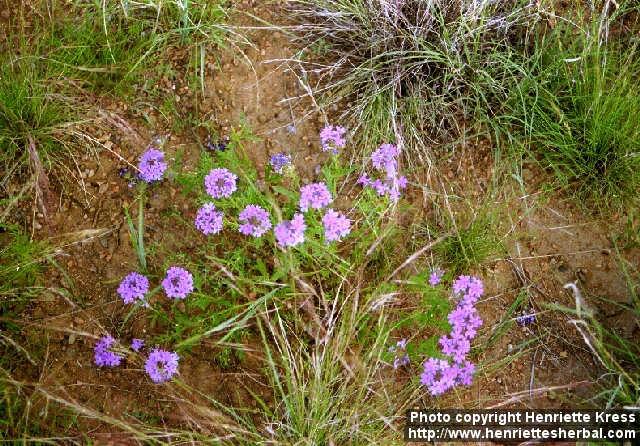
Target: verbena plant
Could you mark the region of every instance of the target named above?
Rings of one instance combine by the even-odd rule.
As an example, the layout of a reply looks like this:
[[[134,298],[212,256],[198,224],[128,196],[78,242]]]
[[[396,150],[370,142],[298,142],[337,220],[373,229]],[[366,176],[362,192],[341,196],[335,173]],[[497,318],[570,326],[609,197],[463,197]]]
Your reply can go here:
[[[297,61],[303,72],[302,79],[310,83],[321,98],[321,105],[340,104],[354,124],[367,127],[363,134],[375,141],[400,132],[410,138],[413,144],[406,154],[410,161],[423,160],[427,153],[425,141],[444,141],[465,132],[465,128],[474,126],[473,118],[491,119],[521,75],[522,49],[528,45],[529,34],[535,27],[541,13],[539,7],[528,1],[512,0],[496,2],[481,2],[470,0],[399,1],[383,0],[292,0],[291,12],[298,24],[296,28],[302,48]],[[315,58],[311,63],[306,58],[312,52]]]

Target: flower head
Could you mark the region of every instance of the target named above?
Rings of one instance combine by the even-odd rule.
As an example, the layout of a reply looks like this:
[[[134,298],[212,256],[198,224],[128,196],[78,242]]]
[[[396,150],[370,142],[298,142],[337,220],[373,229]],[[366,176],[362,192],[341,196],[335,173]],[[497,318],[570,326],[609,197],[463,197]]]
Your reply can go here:
[[[330,192],[325,183],[320,182],[318,183],[313,183],[303,186],[300,191],[300,198],[299,205],[302,211],[305,212],[310,208],[317,209],[323,208],[330,204],[333,200]]]
[[[338,149],[344,148],[346,144],[346,141],[344,137],[346,130],[344,127],[338,126],[333,126],[327,125],[321,130],[320,135],[320,140],[322,148],[324,152],[331,150],[334,154],[338,154]]]
[[[131,343],[131,349],[137,352],[138,352],[143,348],[144,344],[145,343],[143,339],[135,338],[134,338]]]
[[[400,152],[396,145],[390,144],[382,144],[379,149],[373,152],[371,156],[372,163],[375,168],[380,171],[384,171],[388,177],[391,176],[395,176],[397,169],[397,160],[396,158]]]
[[[456,383],[460,385],[469,386],[472,384],[473,376],[475,372],[475,365],[470,362],[465,360],[465,361],[453,367],[457,367],[457,372]]]
[[[445,271],[439,268],[435,268],[437,269],[432,270],[430,274],[429,279],[428,281],[431,286],[435,286],[439,284],[441,281]]]
[[[452,367],[446,360],[431,358],[424,363],[424,369],[421,378],[421,383],[427,387],[430,393],[434,396],[440,395],[455,386],[458,373],[458,369],[454,366]]]
[[[209,195],[214,198],[225,198],[230,196],[237,188],[236,184],[237,176],[225,168],[217,168],[211,170],[204,180],[205,188]]]
[[[449,314],[448,319],[452,327],[452,333],[462,336],[470,340],[476,336],[477,330],[483,323],[476,309],[471,305],[458,305],[456,309]]]
[[[239,215],[239,223],[240,221],[239,231],[245,235],[251,235],[255,237],[260,237],[268,231],[271,227],[269,212],[260,206],[254,205],[247,205]]]
[[[118,287],[117,292],[123,300],[125,304],[129,304],[133,302],[137,299],[144,302],[144,297],[149,288],[149,280],[142,274],[135,272],[131,272],[122,280]]]
[[[139,177],[144,181],[148,183],[161,180],[165,171],[168,166],[164,159],[164,152],[154,148],[150,148],[142,154],[139,160],[138,168],[139,170]]]
[[[284,221],[275,226],[274,233],[278,244],[283,247],[293,247],[304,242],[304,233],[306,229],[306,225],[304,221],[304,217],[301,213],[296,213],[291,221]]]
[[[162,282],[162,286],[164,289],[167,296],[174,299],[183,299],[194,290],[193,281],[193,277],[190,272],[183,268],[175,266],[168,268],[165,277]]]
[[[178,365],[179,357],[177,353],[163,350],[155,348],[149,355],[145,363],[145,370],[152,380],[153,382],[158,383],[169,381],[178,371]]]
[[[111,350],[116,341],[111,335],[107,335],[102,337],[94,347],[94,361],[97,366],[106,367],[115,367],[120,365],[123,358],[123,356],[114,352]]]
[[[332,209],[328,209],[322,219],[324,228],[325,238],[327,242],[337,241],[348,235],[350,232],[351,221],[343,214]]]
[[[475,304],[484,292],[483,283],[479,278],[471,276],[462,275],[453,282],[453,290],[454,294],[461,294],[462,298],[461,302],[466,305],[471,305]]]
[[[470,350],[470,342],[467,337],[454,333],[450,336],[442,336],[439,341],[442,351],[442,353],[453,358],[456,363],[460,363],[464,360],[466,355]]]
[[[217,210],[213,203],[205,203],[197,212],[195,222],[196,228],[206,235],[219,233],[222,229],[223,225],[223,213]]]
[[[291,156],[287,154],[283,153],[278,153],[270,156],[270,164],[274,171],[279,174],[282,174],[284,170],[287,166],[291,165]]]

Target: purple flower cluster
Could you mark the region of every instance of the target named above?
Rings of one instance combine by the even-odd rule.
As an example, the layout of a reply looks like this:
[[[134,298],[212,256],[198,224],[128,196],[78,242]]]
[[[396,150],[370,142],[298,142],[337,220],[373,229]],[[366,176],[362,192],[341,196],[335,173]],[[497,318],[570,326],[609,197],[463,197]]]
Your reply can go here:
[[[424,364],[424,370],[421,376],[421,382],[426,386],[431,394],[435,396],[443,393],[457,385],[463,385],[467,386],[471,384],[476,366],[465,358],[471,349],[471,342],[476,335],[478,329],[483,323],[474,305],[484,292],[482,281],[478,278],[470,276],[461,276],[453,282],[453,290],[454,296],[458,296],[459,300],[455,309],[449,314],[448,319],[452,328],[450,334],[442,336],[439,341],[442,353],[450,359],[442,359],[430,358]]]
[[[345,215],[332,209],[328,209],[322,219],[325,237],[326,242],[338,241],[349,234],[350,230],[351,222]]]
[[[183,268],[174,266],[167,270],[166,275],[161,284],[164,289],[167,296],[173,299],[183,299],[193,291],[193,277],[190,272]]]
[[[278,153],[270,156],[270,164],[274,171],[279,174],[282,174],[287,166],[291,165],[292,160],[290,155],[283,153]]]
[[[333,199],[329,190],[325,183],[320,182],[318,183],[313,183],[303,186],[300,191],[300,199],[299,204],[301,211],[306,212],[309,208],[316,209],[322,209],[331,203]]]
[[[168,166],[164,159],[164,152],[154,148],[150,148],[141,155],[138,166],[139,172],[139,177],[144,181],[148,183],[161,180]]]
[[[149,288],[149,281],[147,277],[137,272],[131,272],[122,280],[118,287],[117,292],[123,300],[125,304],[129,304],[137,300],[144,302],[144,297]]]
[[[304,221],[304,216],[297,212],[290,221],[284,221],[275,226],[274,232],[277,242],[282,248],[291,247],[301,244],[304,240],[304,233],[306,229],[306,225]]]
[[[217,168],[211,170],[204,180],[205,189],[210,196],[217,199],[229,197],[237,188],[236,182],[237,180],[237,176],[225,168]]]
[[[176,374],[178,373],[178,365],[179,357],[177,353],[163,350],[155,348],[149,355],[145,363],[145,370],[152,380],[156,383],[160,383],[168,381]]]
[[[149,355],[145,363],[145,369],[147,373],[156,384],[170,380],[178,371],[178,364],[179,356],[174,352],[169,352],[155,348]],[[104,335],[97,343],[94,348],[94,361],[97,366],[104,367],[116,367],[121,365],[124,356],[113,351],[117,341],[111,335]],[[144,346],[144,340],[136,338],[131,341],[131,349],[138,353]]]
[[[112,349],[116,341],[111,335],[107,335],[102,337],[94,347],[94,361],[97,366],[104,367],[116,367],[120,365],[123,358],[123,356],[112,351]]]
[[[370,187],[380,196],[387,196],[394,201],[398,200],[400,196],[400,191],[407,187],[407,177],[398,175],[398,162],[397,158],[400,153],[399,149],[394,144],[382,144],[379,149],[373,152],[371,158],[373,167],[379,172],[383,174],[382,178],[374,179],[364,174],[358,179],[358,183],[364,187]]]
[[[480,279],[472,276],[461,275],[461,276],[453,282],[453,291],[454,295],[462,295],[462,303],[465,305],[474,305],[482,295],[484,292],[483,284]]]
[[[197,212],[195,222],[196,228],[206,235],[215,234],[219,233],[222,229],[223,225],[223,213],[217,210],[213,203],[205,203]]]
[[[326,152],[331,150],[334,154],[338,154],[338,149],[344,148],[346,144],[346,141],[344,137],[346,130],[344,127],[327,125],[321,130],[320,135],[320,139],[322,150]]]
[[[255,237],[260,237],[266,233],[272,226],[269,213],[268,211],[261,207],[256,205],[247,205],[239,215],[239,231],[245,235],[251,235]]]

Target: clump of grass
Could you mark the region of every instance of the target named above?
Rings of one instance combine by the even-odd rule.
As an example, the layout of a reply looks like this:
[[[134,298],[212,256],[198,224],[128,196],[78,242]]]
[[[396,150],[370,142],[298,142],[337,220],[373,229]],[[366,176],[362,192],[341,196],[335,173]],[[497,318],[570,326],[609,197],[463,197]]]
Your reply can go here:
[[[469,0],[439,0],[426,2],[417,0],[398,2],[383,0],[358,1],[354,0],[297,0],[292,2],[292,12],[299,23],[298,29],[300,38],[305,47],[320,53],[321,63],[305,62],[303,50],[300,63],[314,83],[319,83],[316,91],[324,95],[324,105],[339,104],[346,106],[346,115],[352,118],[353,122],[366,128],[363,134],[376,143],[401,131],[416,143],[406,154],[411,160],[422,160],[427,154],[425,145],[420,143],[426,136],[438,141],[462,133],[469,120],[478,117],[492,117],[520,74],[519,56],[540,16],[539,9],[527,1],[480,2]]]
[[[204,62],[205,45],[221,45],[228,30],[224,22],[228,14],[223,1],[208,2],[172,0],[150,0],[141,2],[128,1],[107,3],[81,2],[75,6],[79,16],[71,18],[56,16],[50,32],[44,43],[46,50],[45,58],[49,61],[57,75],[83,80],[93,89],[99,92],[113,92],[123,95],[130,93],[134,85],[141,82],[141,74],[157,66],[162,52],[174,46],[196,47]]]
[[[60,152],[62,146],[59,142],[59,127],[73,117],[71,109],[53,95],[52,86],[45,81],[40,67],[33,58],[15,58],[0,66],[0,144],[3,148],[0,154],[0,164],[8,174],[19,169],[30,159],[26,149],[30,137],[37,141],[42,162],[46,165],[50,166],[55,155]]]
[[[636,200],[640,179],[640,129],[636,118],[640,112],[640,66],[637,45],[627,46],[616,41],[605,41],[599,22],[595,22],[589,31],[578,30],[572,25],[560,25],[556,30],[541,38],[531,62],[531,75],[516,91],[516,112],[526,136],[526,147],[531,157],[554,174],[556,185],[574,197],[578,203],[600,210],[620,209],[626,204]]]
[[[487,210],[482,210],[467,223],[463,221],[450,221],[450,235],[442,242],[435,247],[435,252],[444,263],[450,267],[452,273],[459,274],[481,265],[502,249],[501,241],[497,233],[498,228],[497,215]]]

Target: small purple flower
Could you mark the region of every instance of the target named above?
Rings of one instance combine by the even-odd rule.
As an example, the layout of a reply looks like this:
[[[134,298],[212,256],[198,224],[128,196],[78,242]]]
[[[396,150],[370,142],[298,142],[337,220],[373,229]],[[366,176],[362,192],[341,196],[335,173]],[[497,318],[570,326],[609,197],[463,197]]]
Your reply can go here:
[[[274,171],[279,174],[282,174],[284,170],[287,166],[291,165],[292,160],[290,155],[283,153],[278,153],[271,156],[270,160],[270,164]]]
[[[454,294],[464,294],[468,288],[471,280],[471,277],[466,275],[461,275],[454,281],[452,286]]]
[[[291,221],[284,221],[275,226],[274,233],[278,244],[283,247],[293,247],[304,242],[304,233],[306,229],[306,225],[304,221],[304,217],[301,213],[296,213]]]
[[[123,358],[123,356],[114,352],[111,350],[116,341],[111,335],[107,335],[102,337],[94,347],[94,361],[97,366],[104,367],[115,367],[120,365]]]
[[[381,180],[380,179],[376,179],[370,183],[370,185],[376,192],[379,196],[384,196],[389,190],[388,186]]]
[[[448,319],[452,327],[452,334],[459,335],[465,337],[470,340],[476,336],[477,330],[483,323],[476,309],[471,305],[458,305],[458,307],[449,314]]]
[[[408,365],[410,363],[410,359],[408,355],[406,354],[405,354],[403,355],[395,358],[393,363],[393,367],[394,369],[398,369],[400,367]]]
[[[163,350],[155,348],[149,355],[145,363],[145,370],[152,380],[153,382],[158,383],[169,381],[178,371],[178,365],[179,357],[177,353]]]
[[[173,299],[183,299],[193,291],[193,277],[190,272],[183,268],[175,266],[168,268],[165,277],[162,282],[162,286],[164,289],[167,296]]]
[[[440,338],[439,343],[442,349],[442,353],[453,358],[456,363],[464,361],[466,355],[470,350],[470,340],[463,336],[454,333],[450,336],[445,335]]]
[[[470,362],[465,360],[463,363],[457,365],[457,371],[456,384],[467,386],[471,385],[473,380],[473,376],[475,372],[475,365]]]
[[[439,268],[435,268],[437,269],[432,270],[430,274],[429,279],[428,281],[431,286],[435,286],[439,284],[440,284],[441,281],[445,271]]]
[[[144,344],[145,343],[143,339],[135,338],[134,338],[131,343],[131,349],[137,352],[138,352],[143,348]]]
[[[212,140],[211,135],[207,135],[207,140],[205,146],[206,150],[211,151],[225,151],[227,148],[229,142],[229,138],[224,138],[224,139],[218,142],[214,143]]]
[[[325,207],[333,201],[332,196],[325,183],[320,182],[318,183],[313,183],[303,186],[300,191],[300,198],[299,205],[302,211],[305,212],[310,208],[315,209],[320,209]]]
[[[325,239],[327,242],[338,241],[349,234],[350,232],[351,221],[346,216],[339,212],[329,209],[328,209],[322,219],[322,221],[324,228]]]
[[[397,341],[396,347],[399,349],[405,350],[406,348],[407,342],[408,342],[406,338],[400,339],[402,340]]]
[[[205,203],[197,212],[195,222],[196,228],[206,235],[215,234],[219,233],[222,229],[223,225],[223,213],[217,210],[213,203]]]
[[[211,170],[204,180],[205,188],[208,194],[215,199],[229,197],[237,188],[236,184],[237,176],[225,168],[217,168]]]
[[[453,282],[453,290],[454,294],[463,294],[461,302],[464,305],[471,305],[475,304],[484,292],[483,284],[480,279],[472,276],[461,275],[461,276]]]
[[[397,170],[397,160],[396,158],[400,152],[396,145],[390,144],[382,144],[379,149],[373,152],[371,156],[372,163],[375,168],[380,171],[384,171],[389,176],[394,177]]]
[[[117,290],[118,293],[123,300],[125,304],[129,304],[133,302],[137,299],[144,302],[144,297],[149,288],[149,280],[142,274],[135,272],[130,272],[121,282]]]
[[[150,148],[142,154],[139,161],[138,168],[140,172],[139,177],[144,181],[148,183],[161,180],[165,171],[168,166],[164,159],[164,153],[161,151],[154,148]]]
[[[365,174],[362,174],[358,179],[356,183],[364,187],[369,186],[372,184],[372,180]]]
[[[458,373],[457,367],[451,367],[446,360],[431,358],[424,363],[424,370],[421,376],[421,383],[426,386],[432,395],[435,396],[439,395],[454,387]]]
[[[320,140],[322,148],[324,152],[331,150],[334,154],[338,154],[338,149],[344,148],[346,144],[346,141],[344,137],[346,130],[344,127],[338,126],[333,126],[327,125],[321,130],[320,135]]]
[[[251,235],[255,237],[260,237],[268,231],[272,226],[270,219],[269,212],[260,206],[254,205],[247,205],[239,215],[239,223],[240,221],[239,231],[245,235]]]
[[[521,315],[516,318],[516,321],[519,325],[524,327],[536,322],[536,316],[535,312],[528,313],[524,312]]]

